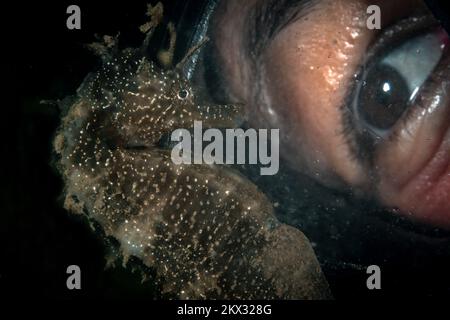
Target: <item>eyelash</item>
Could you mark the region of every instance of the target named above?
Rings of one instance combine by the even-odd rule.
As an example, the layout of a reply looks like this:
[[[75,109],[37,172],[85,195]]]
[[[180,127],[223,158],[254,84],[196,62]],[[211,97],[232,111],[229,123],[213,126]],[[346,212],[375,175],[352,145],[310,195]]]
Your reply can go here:
[[[267,45],[280,31],[293,22],[300,19],[306,15],[309,10],[314,6],[315,1],[301,1],[279,0],[269,0],[267,1],[263,1],[254,7],[246,23],[244,41],[243,43],[245,48],[246,54],[250,57],[259,57]]]

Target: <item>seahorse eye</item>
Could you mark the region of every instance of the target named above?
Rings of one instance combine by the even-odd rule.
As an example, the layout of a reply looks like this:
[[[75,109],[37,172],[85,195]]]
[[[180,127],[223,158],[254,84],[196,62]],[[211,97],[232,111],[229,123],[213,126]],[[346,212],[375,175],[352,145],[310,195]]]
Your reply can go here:
[[[183,100],[189,97],[189,91],[186,89],[181,89],[178,93],[178,98],[182,100]]]

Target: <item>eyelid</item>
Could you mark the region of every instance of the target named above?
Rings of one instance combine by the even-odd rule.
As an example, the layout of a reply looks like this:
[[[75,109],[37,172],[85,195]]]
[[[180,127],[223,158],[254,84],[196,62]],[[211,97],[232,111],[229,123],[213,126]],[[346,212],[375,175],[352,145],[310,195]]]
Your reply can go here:
[[[393,49],[403,42],[403,41],[420,33],[425,33],[439,26],[439,23],[430,15],[422,15],[420,16],[412,16],[402,20],[382,31],[380,35],[375,39],[374,43],[370,46],[362,64],[362,67],[370,66],[373,56],[380,56]]]
[[[405,126],[409,125],[410,121],[427,110],[426,106],[429,102],[428,99],[435,99],[436,95],[441,95],[445,93],[446,88],[442,86],[442,81],[448,78],[448,66],[450,58],[450,48],[446,47],[443,52],[442,56],[438,64],[436,65],[432,74],[427,80],[423,86],[415,99],[416,107],[408,109],[405,113],[404,117],[401,118],[402,125],[393,130],[393,141],[401,133],[399,133]]]
[[[342,133],[349,146],[352,153],[351,156],[358,161],[366,165],[366,167],[371,168],[373,163],[376,146],[382,139],[378,137],[375,137],[364,128],[361,127],[356,118],[353,109],[354,100],[362,80],[364,72],[372,66],[372,64],[377,62],[375,58],[383,55],[392,50],[407,39],[414,36],[419,33],[424,33],[440,26],[431,14],[417,16],[415,15],[401,20],[382,31],[369,48],[357,72],[354,76],[354,80],[348,89],[344,103],[341,107],[342,113],[343,131]]]

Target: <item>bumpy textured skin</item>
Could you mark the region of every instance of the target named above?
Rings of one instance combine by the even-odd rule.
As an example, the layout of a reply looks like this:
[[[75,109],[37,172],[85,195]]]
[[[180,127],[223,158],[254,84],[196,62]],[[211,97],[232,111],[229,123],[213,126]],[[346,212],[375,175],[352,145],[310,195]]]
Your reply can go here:
[[[98,45],[102,52],[103,64],[99,70],[88,75],[74,97],[63,102],[67,110],[54,142],[55,150],[59,157],[59,169],[65,181],[65,207],[72,212],[84,214],[98,223],[107,235],[115,238],[120,244],[121,252],[125,257],[136,256],[146,265],[155,269],[162,282],[164,291],[180,298],[269,299],[313,299],[330,298],[329,289],[309,242],[299,230],[279,223],[274,216],[272,205],[257,187],[233,170],[224,166],[206,165],[175,165],[171,160],[169,150],[160,147],[159,140],[177,128],[191,128],[194,120],[202,120],[204,127],[230,127],[238,110],[233,106],[199,106],[194,103],[193,89],[176,68],[164,71],[146,58],[140,49],[119,50],[111,45],[105,46]],[[156,22],[147,29],[156,27]]]

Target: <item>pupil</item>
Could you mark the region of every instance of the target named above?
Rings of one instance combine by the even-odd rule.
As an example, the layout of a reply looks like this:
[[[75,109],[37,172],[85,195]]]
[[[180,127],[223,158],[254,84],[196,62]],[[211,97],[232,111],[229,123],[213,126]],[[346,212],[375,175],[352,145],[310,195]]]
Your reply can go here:
[[[178,95],[180,99],[184,99],[187,98],[188,94],[187,90],[184,89],[180,91]]]
[[[362,119],[369,125],[377,129],[385,130],[391,128],[398,120],[406,109],[408,105],[410,94],[408,86],[406,82],[400,74],[393,68],[389,66],[381,64],[369,71],[365,80],[365,84],[362,88],[360,92],[358,111]]]

